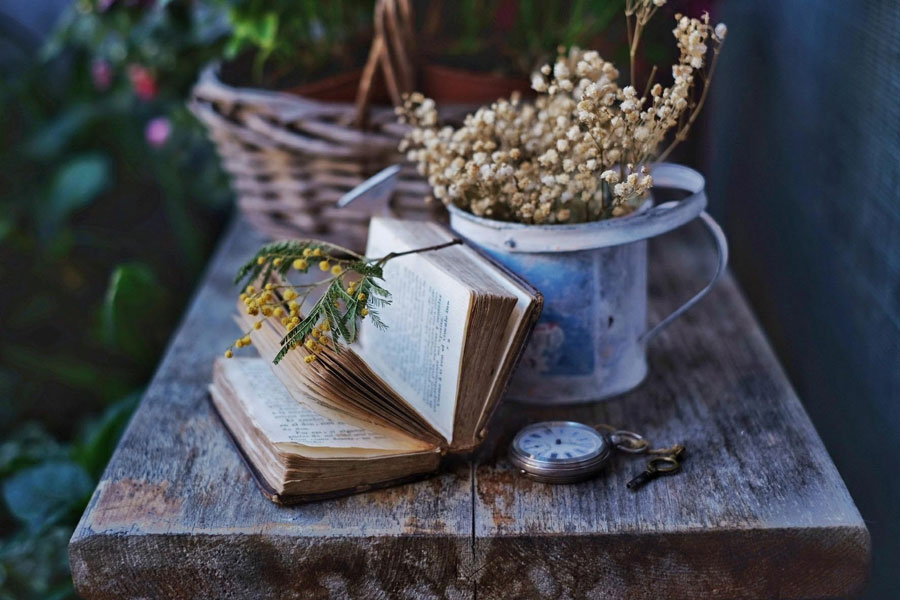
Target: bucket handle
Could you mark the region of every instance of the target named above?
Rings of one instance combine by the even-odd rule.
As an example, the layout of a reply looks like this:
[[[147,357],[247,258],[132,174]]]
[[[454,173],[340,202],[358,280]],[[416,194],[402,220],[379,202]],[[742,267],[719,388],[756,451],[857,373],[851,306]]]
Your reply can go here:
[[[715,243],[718,259],[716,271],[712,278],[700,291],[654,326],[643,333],[639,338],[639,343],[646,343],[654,337],[661,331],[706,296],[715,284],[724,274],[728,262],[729,250],[727,239],[722,229],[714,219],[706,211],[702,211],[698,216]]]

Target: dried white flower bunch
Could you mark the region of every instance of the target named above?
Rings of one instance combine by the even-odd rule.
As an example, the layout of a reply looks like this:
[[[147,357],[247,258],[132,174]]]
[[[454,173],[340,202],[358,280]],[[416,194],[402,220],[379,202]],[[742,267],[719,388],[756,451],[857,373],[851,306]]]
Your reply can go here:
[[[673,32],[681,55],[673,68],[671,86],[654,83],[655,67],[641,95],[633,85],[620,87],[618,69],[593,51],[563,50],[553,66],[546,65],[533,75],[532,86],[539,94],[532,104],[517,97],[498,101],[467,116],[460,128],[440,127],[435,102],[416,93],[409,96],[398,112],[403,120],[414,125],[399,147],[427,178],[437,199],[489,218],[533,224],[574,223],[620,216],[634,211],[654,183],[647,164],[665,159],[676,145],[685,139],[703,104],[726,29],[723,23],[713,29],[706,14],[699,19],[676,15],[677,24]],[[644,25],[665,0],[630,0],[626,7],[632,64]],[[674,130],[675,134],[668,146],[660,151],[667,135]],[[711,44],[713,59],[707,64]]]

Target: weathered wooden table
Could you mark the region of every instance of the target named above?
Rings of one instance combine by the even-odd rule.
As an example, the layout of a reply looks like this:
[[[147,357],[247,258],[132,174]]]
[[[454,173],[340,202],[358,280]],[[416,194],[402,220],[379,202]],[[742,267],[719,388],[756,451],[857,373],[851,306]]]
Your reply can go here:
[[[212,361],[236,334],[227,317],[233,306],[232,274],[261,240],[240,223],[230,230],[72,539],[69,554],[77,590],[86,598],[648,598],[828,598],[854,595],[864,586],[869,570],[869,536],[862,519],[733,279],[728,275],[712,294],[653,342],[650,378],[635,392],[591,407],[565,410],[503,406],[492,422],[493,438],[471,459],[454,459],[438,477],[401,487],[291,508],[276,507],[261,495],[206,400]],[[519,478],[504,457],[507,441],[526,422],[562,415],[587,422],[605,422],[639,430],[659,442],[684,442],[689,452],[682,474],[657,480],[634,493],[625,488],[626,481],[643,467],[643,460],[618,457],[605,477],[572,486],[548,486]],[[698,288],[704,265],[700,244],[681,233],[654,242],[651,247],[651,306],[654,316],[665,313]]]

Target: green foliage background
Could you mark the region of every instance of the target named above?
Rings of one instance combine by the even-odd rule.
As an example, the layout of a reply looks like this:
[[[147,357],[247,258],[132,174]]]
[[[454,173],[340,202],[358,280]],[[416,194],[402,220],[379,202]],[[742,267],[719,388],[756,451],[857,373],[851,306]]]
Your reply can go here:
[[[219,12],[197,2],[92,2],[81,0],[68,7],[49,39],[33,34],[0,8],[0,314],[0,592],[0,599],[74,598],[66,557],[67,541],[132,412],[202,268],[228,212],[230,198],[225,179],[200,127],[184,108],[184,99],[202,64],[219,54],[228,28]],[[172,132],[161,146],[150,144],[144,131],[153,118],[168,118]],[[153,77],[155,89],[140,95],[128,73],[137,64]]]

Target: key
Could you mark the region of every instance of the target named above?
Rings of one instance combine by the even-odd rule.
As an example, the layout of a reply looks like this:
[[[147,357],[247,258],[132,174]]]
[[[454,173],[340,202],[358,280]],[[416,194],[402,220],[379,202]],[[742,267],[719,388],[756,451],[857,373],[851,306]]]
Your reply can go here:
[[[634,490],[644,485],[650,481],[662,475],[671,475],[680,471],[681,466],[678,460],[673,456],[659,456],[651,459],[647,464],[646,470],[635,477],[627,483],[627,488]]]
[[[650,471],[649,469],[644,471],[635,477],[627,483],[627,488],[632,490],[639,488],[658,476],[658,473],[655,471]]]

